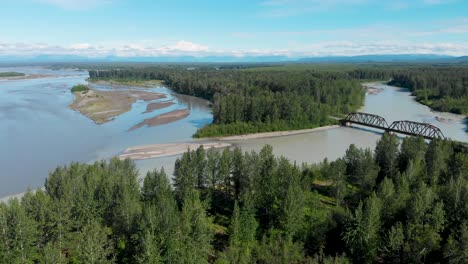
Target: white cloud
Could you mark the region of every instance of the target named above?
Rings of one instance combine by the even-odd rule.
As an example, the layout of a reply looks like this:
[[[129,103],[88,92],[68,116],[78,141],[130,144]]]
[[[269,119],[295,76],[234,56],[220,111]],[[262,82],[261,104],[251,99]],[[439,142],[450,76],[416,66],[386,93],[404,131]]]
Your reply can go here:
[[[60,8],[65,9],[69,9],[78,10],[94,8],[98,6],[110,3],[113,0],[34,0],[34,1],[59,7]]]
[[[162,45],[158,46],[154,45],[130,44],[114,46],[93,45],[84,43],[65,46],[54,45],[42,43],[0,43],[0,56],[24,56],[47,55],[75,55],[91,57],[120,56],[118,57],[147,57],[170,56],[234,56],[238,57],[253,56],[273,56],[273,55],[294,57],[319,56],[336,56],[341,55],[346,56],[372,54],[439,54],[461,56],[468,54],[468,43],[426,43],[399,41],[389,42],[390,41],[372,42],[340,41],[321,42],[306,44],[296,45],[281,49],[245,49],[221,50],[210,48],[206,46],[186,41],[180,41],[169,45]]]
[[[173,45],[165,46],[159,49],[166,51],[178,51],[195,52],[208,51],[208,47],[203,45],[197,44],[183,40],[178,42]]]

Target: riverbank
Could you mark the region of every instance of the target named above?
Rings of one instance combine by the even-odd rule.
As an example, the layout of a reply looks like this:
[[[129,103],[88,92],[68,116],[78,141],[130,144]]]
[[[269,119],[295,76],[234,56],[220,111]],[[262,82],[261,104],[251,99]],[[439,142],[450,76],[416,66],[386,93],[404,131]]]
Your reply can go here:
[[[141,87],[151,88],[154,87],[163,86],[164,82],[161,80],[143,80],[121,79],[110,79],[106,80],[96,79],[89,78],[88,81],[89,83],[101,85],[106,85],[116,87],[126,87],[130,86]]]
[[[265,138],[282,137],[303,134],[335,129],[341,127],[337,125],[332,125],[312,129],[308,129],[288,131],[284,131],[261,133],[241,135],[211,138],[206,138],[204,142],[190,142],[163,144],[156,144],[133,147],[125,149],[122,154],[116,156],[121,159],[129,158],[133,160],[145,159],[158,158],[182,154],[188,149],[196,149],[203,144],[204,149],[209,149],[213,148],[215,149],[229,147],[233,145],[225,141],[239,141]]]
[[[73,103],[69,105],[70,108],[79,112],[92,120],[97,124],[102,124],[113,120],[115,117],[131,110],[131,105],[138,100],[149,101],[166,98],[166,95],[159,93],[155,93],[151,92],[134,90],[114,91],[100,91],[91,88],[89,91],[83,92],[77,92],[73,93],[75,97]]]
[[[43,74],[24,74],[26,75],[8,76],[0,76],[0,81],[7,81],[24,80],[33,79],[50,78],[59,77],[59,76]]]
[[[207,138],[203,138],[206,139],[224,141],[232,141],[245,140],[265,138],[280,137],[294,135],[309,133],[327,130],[338,128],[341,127],[338,125],[327,125],[329,126],[324,126],[310,129],[292,130],[284,131],[266,132],[260,133],[256,133],[240,135],[220,137]]]
[[[201,145],[206,150],[223,148],[232,146],[230,143],[210,142],[204,143],[180,143],[160,144],[156,144],[140,146],[128,148],[121,154],[117,157],[120,159],[128,159],[136,160],[156,158],[178,155],[183,153],[187,151],[188,149],[193,150],[197,150]]]

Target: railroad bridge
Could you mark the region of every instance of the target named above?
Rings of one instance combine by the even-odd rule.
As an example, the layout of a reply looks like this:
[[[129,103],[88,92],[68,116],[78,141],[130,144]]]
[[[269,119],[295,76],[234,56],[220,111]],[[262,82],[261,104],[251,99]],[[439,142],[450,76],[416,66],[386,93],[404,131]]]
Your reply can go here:
[[[349,114],[343,119],[339,120],[341,125],[346,126],[350,126],[351,124],[355,124],[374,128],[383,130],[386,132],[390,132],[414,136],[421,136],[427,139],[439,138],[444,139],[445,137],[440,129],[437,127],[427,123],[423,123],[405,120],[401,121],[396,121],[389,125],[383,117],[377,115],[366,113],[358,112],[354,112]]]

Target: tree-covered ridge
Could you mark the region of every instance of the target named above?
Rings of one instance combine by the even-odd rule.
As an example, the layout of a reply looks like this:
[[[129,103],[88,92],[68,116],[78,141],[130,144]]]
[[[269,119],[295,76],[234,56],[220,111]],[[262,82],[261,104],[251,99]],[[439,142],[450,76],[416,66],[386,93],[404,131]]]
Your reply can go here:
[[[358,80],[354,77],[355,73],[300,71],[246,71],[227,69],[220,70],[211,68],[189,69],[178,67],[160,67],[130,69],[108,70],[103,71],[95,70],[90,71],[90,78],[108,79],[113,78],[159,79],[177,92],[204,98],[212,101],[213,105],[214,125],[200,130],[195,136],[203,137],[306,128],[321,126],[333,123],[328,116],[345,114],[360,107],[364,99],[364,92]]]
[[[460,114],[468,115],[468,67],[432,67],[428,68],[409,69],[395,74],[389,84],[410,89],[416,97],[417,100],[429,106],[435,110]]]
[[[401,142],[394,136],[385,134],[377,144],[375,151],[359,149],[351,145],[343,158],[314,165],[297,165],[282,157],[275,157],[271,147],[266,146],[258,153],[243,153],[240,149],[206,152],[201,148],[186,153],[176,161],[172,187],[164,171],[149,172],[140,187],[135,166],[130,160],[122,161],[115,159],[90,165],[74,163],[69,166],[57,168],[46,180],[45,191],[28,192],[20,201],[15,199],[0,206],[0,263],[351,263],[466,263],[468,254],[468,153],[451,142],[437,140],[427,143],[422,138],[406,138]]]

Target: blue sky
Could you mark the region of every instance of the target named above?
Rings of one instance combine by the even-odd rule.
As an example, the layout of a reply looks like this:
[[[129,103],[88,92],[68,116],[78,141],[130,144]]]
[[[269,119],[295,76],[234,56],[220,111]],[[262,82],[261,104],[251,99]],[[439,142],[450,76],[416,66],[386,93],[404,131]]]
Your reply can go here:
[[[241,0],[234,1],[212,0],[37,0],[2,1],[0,12],[0,55],[74,54],[95,57],[112,55],[119,56],[162,56],[191,55],[195,56],[224,55],[244,56],[249,55],[280,55],[293,57],[339,55],[382,54],[429,53],[455,55],[468,55],[468,1],[458,0],[414,0],[410,1],[350,0]]]

